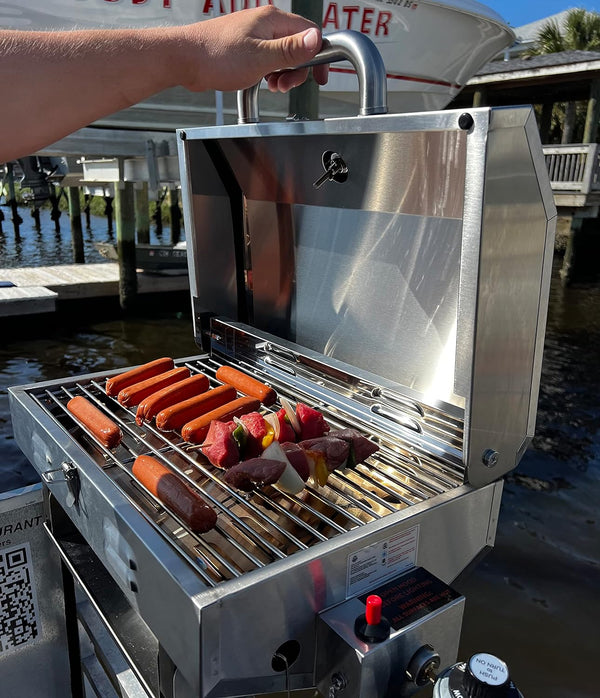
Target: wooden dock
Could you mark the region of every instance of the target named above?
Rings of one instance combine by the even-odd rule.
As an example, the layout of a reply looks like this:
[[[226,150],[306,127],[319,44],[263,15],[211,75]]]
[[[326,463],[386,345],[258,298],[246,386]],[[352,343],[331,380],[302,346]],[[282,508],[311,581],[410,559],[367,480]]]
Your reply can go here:
[[[0,268],[0,317],[48,313],[56,311],[56,301],[94,298],[119,297],[119,269],[117,263],[98,263],[96,264],[80,264],[19,268]],[[187,274],[173,276],[150,274],[138,272],[137,276],[138,294],[184,291],[190,287]]]

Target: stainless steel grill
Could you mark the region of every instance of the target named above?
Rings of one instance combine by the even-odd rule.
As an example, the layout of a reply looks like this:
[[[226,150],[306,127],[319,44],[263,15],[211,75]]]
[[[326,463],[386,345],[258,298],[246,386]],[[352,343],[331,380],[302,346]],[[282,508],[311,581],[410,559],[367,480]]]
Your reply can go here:
[[[132,412],[104,393],[104,373],[11,389],[11,406],[17,442],[45,480],[50,532],[74,574],[79,566],[70,560],[71,538],[84,540],[158,648],[158,672],[138,670],[151,694],[167,698],[218,698],[317,687],[326,695],[345,682],[344,697],[408,695],[416,689],[404,672],[418,649],[433,644],[444,667],[455,661],[463,603],[445,587],[494,541],[503,475],[517,464],[533,435],[549,285],[555,213],[532,109],[516,108],[383,116],[379,103],[371,116],[317,122],[257,123],[257,104],[238,126],[194,129],[178,134],[195,337],[202,354],[176,363],[207,375],[214,386],[217,367],[231,364],[273,386],[280,396],[321,409],[332,428],[352,426],[377,443],[380,450],[354,470],[335,471],[324,488],[308,486],[296,497],[268,487],[246,495],[228,487],[198,449],[147,424],[138,428]],[[368,592],[376,590],[395,598],[394,583],[420,566],[436,578],[444,604],[394,626],[391,637],[377,648],[359,641],[353,625]],[[218,512],[217,527],[197,536],[133,479],[130,466],[139,454],[153,454],[197,490]],[[68,414],[65,403],[74,395],[84,395],[119,423],[125,438],[116,450],[105,449]],[[135,666],[139,642],[124,633],[119,639]],[[361,69],[362,106],[370,75]],[[420,577],[416,589],[434,582]]]

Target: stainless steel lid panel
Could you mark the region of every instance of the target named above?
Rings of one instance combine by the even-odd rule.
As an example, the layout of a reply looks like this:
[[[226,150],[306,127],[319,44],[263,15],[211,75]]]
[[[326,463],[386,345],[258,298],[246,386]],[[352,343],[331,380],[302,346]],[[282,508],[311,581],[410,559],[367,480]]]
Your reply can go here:
[[[370,374],[396,394],[416,395],[420,404],[454,406],[464,426],[464,441],[460,448],[470,483],[482,486],[514,468],[533,434],[556,212],[544,167],[535,119],[530,108],[511,108],[331,119],[323,121],[241,125],[188,130],[179,142],[186,227],[189,232],[191,285],[198,342],[206,346],[207,316],[213,314],[234,318]],[[347,178],[315,187],[332,152],[340,156],[347,167]],[[492,469],[483,462],[484,452],[496,453]]]

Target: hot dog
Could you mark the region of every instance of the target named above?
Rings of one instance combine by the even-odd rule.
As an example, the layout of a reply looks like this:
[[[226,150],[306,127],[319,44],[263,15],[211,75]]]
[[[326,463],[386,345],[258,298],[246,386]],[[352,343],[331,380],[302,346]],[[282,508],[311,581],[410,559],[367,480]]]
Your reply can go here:
[[[216,525],[217,514],[206,502],[181,479],[160,462],[151,456],[141,455],[135,459],[132,470],[133,474],[138,480],[142,484],[193,531],[197,533],[203,533],[212,529]]]
[[[270,406],[276,402],[277,396],[276,392],[270,387],[259,381],[236,369],[228,366],[221,366],[216,373],[216,378],[223,383],[234,386],[237,390],[245,395],[256,398],[266,406]]]
[[[190,376],[189,368],[179,367],[152,377],[143,381],[127,387],[119,391],[117,398],[120,403],[125,406],[136,406],[146,398],[156,392],[167,386],[169,386]]]
[[[236,395],[235,387],[227,385],[223,385],[197,396],[190,398],[160,411],[156,416],[156,424],[157,428],[163,431],[178,431],[188,422],[210,411],[235,399]]]
[[[197,374],[166,387],[152,394],[139,403],[136,413],[136,421],[140,426],[145,421],[149,421],[154,417],[162,410],[166,408],[207,391],[209,387],[209,380],[204,374]]]
[[[106,394],[110,396],[115,396],[123,389],[129,386],[170,370],[174,367],[173,359],[167,357],[163,357],[150,362],[113,377],[107,379],[106,384]]]
[[[232,401],[202,415],[187,423],[182,427],[181,434],[182,438],[187,442],[195,444],[199,444],[203,442],[208,432],[212,420],[219,420],[227,422],[246,413],[254,411],[260,407],[260,403],[257,398],[249,397],[243,397]]]
[[[84,397],[80,396],[76,396],[67,402],[67,408],[106,448],[113,449],[119,444],[122,438],[122,432],[116,423],[115,423],[100,410]]]

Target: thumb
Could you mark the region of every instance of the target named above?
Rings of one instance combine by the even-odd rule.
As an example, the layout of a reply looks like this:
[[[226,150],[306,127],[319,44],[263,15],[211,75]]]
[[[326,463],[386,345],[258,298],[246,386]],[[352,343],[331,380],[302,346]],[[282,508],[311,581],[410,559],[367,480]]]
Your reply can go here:
[[[269,43],[279,63],[278,68],[292,68],[302,64],[313,58],[319,50],[321,46],[321,33],[314,27],[299,33],[282,37],[278,39],[273,40]]]

